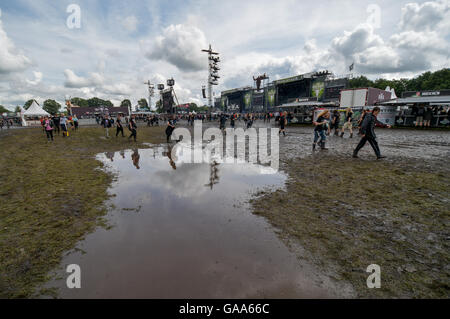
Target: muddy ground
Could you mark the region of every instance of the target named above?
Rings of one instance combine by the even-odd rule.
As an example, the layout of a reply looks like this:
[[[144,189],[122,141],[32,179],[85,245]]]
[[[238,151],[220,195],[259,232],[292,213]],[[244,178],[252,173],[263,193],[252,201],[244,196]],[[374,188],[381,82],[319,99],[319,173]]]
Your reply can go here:
[[[101,217],[107,212],[106,201],[109,197],[107,191],[113,180],[113,176],[99,169],[104,165],[94,157],[97,153],[126,149],[131,147],[148,148],[148,143],[159,143],[163,141],[164,129],[160,127],[138,129],[138,143],[131,142],[122,137],[106,139],[104,129],[97,127],[82,127],[79,131],[71,133],[69,138],[56,137],[54,143],[49,143],[41,129],[36,128],[28,129],[1,130],[0,136],[0,298],[22,298],[36,296],[35,288],[49,279],[49,271],[58,266],[64,252],[74,248],[77,242],[99,225],[105,224]]]
[[[280,139],[280,166],[289,176],[285,191],[262,193],[252,203],[254,213],[266,217],[278,230],[279,235],[286,243],[300,245],[312,254],[308,257],[320,268],[338,281],[345,281],[352,284],[359,298],[446,298],[450,297],[449,232],[450,180],[449,169],[450,133],[445,131],[395,130],[378,130],[379,142],[383,154],[388,156],[387,160],[377,161],[369,145],[360,154],[360,159],[351,158],[352,150],[358,142],[357,138],[349,139],[348,133],[344,139],[337,137],[329,138],[328,151],[312,152],[312,129],[304,127],[289,127],[287,136]],[[382,289],[368,289],[366,267],[374,263],[381,267]]]
[[[293,249],[300,246],[305,252],[298,257],[308,259],[336,281],[350,283],[359,297],[370,298],[398,297],[403,298],[448,298],[450,282],[449,251],[449,167],[450,135],[449,131],[379,130],[379,141],[383,154],[389,158],[377,162],[369,146],[360,153],[361,159],[351,159],[351,153],[358,139],[330,137],[327,151],[312,153],[312,127],[288,127],[288,136],[280,138],[280,167],[289,177],[285,190],[261,193],[251,201],[253,213],[265,217],[277,230],[280,237]],[[100,169],[103,164],[94,158],[97,153],[149,147],[148,143],[161,143],[164,138],[164,127],[139,129],[137,145],[120,139],[105,139],[103,128],[82,128],[68,139],[57,138],[54,143],[48,143],[39,129],[16,130],[0,133],[0,203],[0,296],[10,298],[31,297],[36,286],[49,279],[47,274],[60,263],[63,253],[75,247],[76,243],[103,222],[101,218],[107,211],[105,204],[113,176]],[[382,273],[382,289],[368,290],[366,284],[366,267],[372,264],[380,264]]]

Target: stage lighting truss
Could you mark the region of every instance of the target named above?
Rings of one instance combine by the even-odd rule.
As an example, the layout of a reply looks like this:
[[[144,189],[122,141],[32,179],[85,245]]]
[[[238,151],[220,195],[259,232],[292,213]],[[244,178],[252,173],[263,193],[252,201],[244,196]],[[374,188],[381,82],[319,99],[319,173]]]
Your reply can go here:
[[[171,79],[168,79],[167,82],[167,86],[172,87],[175,85],[175,81],[172,77]]]
[[[218,72],[220,69],[217,64],[221,62],[220,60],[219,53],[213,51],[211,45],[209,45],[209,49],[201,51],[204,52],[208,54],[209,67],[208,88],[208,104],[211,108],[212,106],[212,102],[213,96],[212,87],[215,86],[219,85],[218,81],[219,77]]]

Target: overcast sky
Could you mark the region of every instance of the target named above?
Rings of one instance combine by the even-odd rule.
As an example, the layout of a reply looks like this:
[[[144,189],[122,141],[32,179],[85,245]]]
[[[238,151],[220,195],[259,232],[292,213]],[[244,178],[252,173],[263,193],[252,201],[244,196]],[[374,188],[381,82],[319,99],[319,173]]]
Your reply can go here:
[[[254,84],[251,76],[266,73],[273,79],[327,69],[338,75],[347,74],[349,65],[355,62],[355,73],[365,75],[373,79],[380,77],[392,78],[411,77],[426,71],[434,71],[449,66],[450,38],[450,0],[431,1],[303,1],[297,0],[275,1],[271,0],[223,1],[153,1],[47,0],[1,0],[0,8],[0,104],[12,108],[34,97],[40,104],[49,97],[63,103],[65,96],[89,98],[94,96],[112,100],[116,106],[127,97],[135,105],[139,98],[147,97],[146,79],[156,83],[165,83],[167,78],[174,77],[177,83],[175,88],[180,102],[195,102],[202,105],[201,88],[207,81],[207,57],[200,51],[210,44],[221,54],[220,86],[214,88],[217,95],[221,90]],[[77,4],[81,10],[80,27],[70,28],[76,20],[68,19],[74,11],[66,12],[70,4]]]

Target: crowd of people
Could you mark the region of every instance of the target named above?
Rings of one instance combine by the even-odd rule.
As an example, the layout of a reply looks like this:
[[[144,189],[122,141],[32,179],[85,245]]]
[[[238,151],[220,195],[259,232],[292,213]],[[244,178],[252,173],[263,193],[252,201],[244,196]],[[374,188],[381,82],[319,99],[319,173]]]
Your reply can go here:
[[[64,138],[70,136],[70,131],[74,131],[78,130],[79,122],[77,116],[67,116],[63,113],[59,114],[56,114],[52,116],[46,116],[41,118],[40,120],[43,130],[46,134],[47,140],[50,142],[54,141],[55,135],[61,133]]]
[[[14,123],[13,119],[8,119],[0,118],[0,130],[3,130],[3,128],[5,125],[8,130],[12,125],[13,127]]]
[[[378,159],[386,158],[381,153],[375,132],[375,126],[386,128],[391,128],[391,126],[378,121],[377,117],[380,112],[380,107],[375,107],[372,111],[364,110],[358,121],[358,134],[362,138],[353,153],[353,158],[358,158],[358,154],[368,141],[374,151],[377,158]],[[334,129],[336,137],[339,133],[339,126],[335,124],[340,122],[340,115],[338,111],[334,111],[332,115],[329,110],[324,110],[319,114],[317,118],[313,123],[315,127],[314,130],[313,152],[315,150],[318,144],[322,150],[327,150],[326,145],[327,136],[331,135],[331,130]],[[343,137],[346,129],[349,129],[351,139],[353,136],[353,113],[350,108],[346,110],[345,117],[345,122],[343,127],[339,136]]]
[[[377,117],[380,112],[380,107],[375,107],[372,111],[368,109],[364,110],[358,120],[354,119],[354,114],[351,108],[346,109],[345,112],[325,110],[321,112],[313,122],[314,127],[313,134],[313,152],[319,147],[322,150],[327,150],[326,146],[327,136],[333,135],[343,138],[347,130],[353,139],[353,130],[355,125],[361,139],[352,156],[357,158],[359,152],[367,142],[371,145],[378,159],[385,158],[381,154],[374,129],[378,127],[391,127],[378,121]],[[279,135],[287,136],[286,128],[290,114],[286,112],[274,113],[268,113],[242,114],[238,113],[228,114],[197,114],[193,113],[172,115],[150,115],[142,119],[149,126],[159,126],[161,122],[166,124],[166,139],[168,144],[178,122],[185,120],[188,126],[193,125],[195,121],[210,121],[218,123],[220,129],[225,131],[228,121],[231,128],[235,128],[237,123],[242,121],[244,128],[250,129],[255,121],[263,121],[268,124],[274,119],[279,128]],[[119,114],[115,119],[107,115],[100,118],[97,122],[105,131],[105,137],[110,139],[110,129],[115,128],[115,137],[125,137],[125,127],[129,132],[128,140],[137,141],[138,129],[137,120],[135,114],[128,117]],[[62,114],[41,118],[42,129],[46,134],[48,141],[53,141],[55,136],[60,134],[64,137],[69,137],[70,132],[78,129],[78,120],[76,116],[67,116]],[[341,128],[341,116],[345,116],[343,124]],[[5,122],[0,119],[0,125],[2,128]]]

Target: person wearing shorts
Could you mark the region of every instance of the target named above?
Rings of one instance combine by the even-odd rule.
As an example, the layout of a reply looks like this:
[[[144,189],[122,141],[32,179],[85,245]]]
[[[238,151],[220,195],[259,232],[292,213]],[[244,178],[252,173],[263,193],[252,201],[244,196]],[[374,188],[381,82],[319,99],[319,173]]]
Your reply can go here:
[[[415,126],[418,127],[418,126],[423,127],[424,123],[424,118],[425,110],[423,106],[420,106],[417,111],[416,124]]]
[[[62,136],[64,137],[68,136],[67,123],[67,119],[64,114],[61,114],[60,120],[60,124],[62,132]]]
[[[353,126],[352,122],[353,112],[351,108],[347,108],[345,118],[345,123],[342,129],[342,131],[340,137],[343,138],[343,137],[347,128],[350,132],[350,138],[354,137],[353,136]]]

